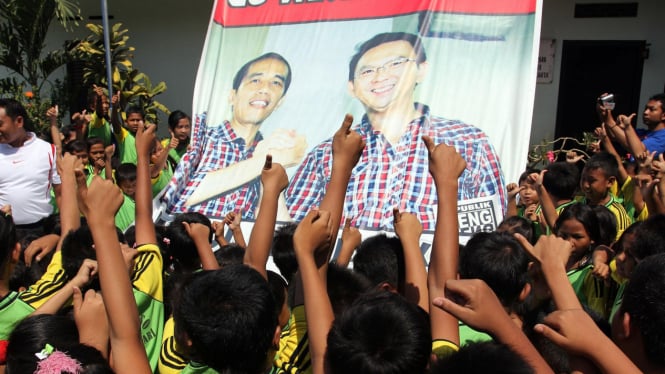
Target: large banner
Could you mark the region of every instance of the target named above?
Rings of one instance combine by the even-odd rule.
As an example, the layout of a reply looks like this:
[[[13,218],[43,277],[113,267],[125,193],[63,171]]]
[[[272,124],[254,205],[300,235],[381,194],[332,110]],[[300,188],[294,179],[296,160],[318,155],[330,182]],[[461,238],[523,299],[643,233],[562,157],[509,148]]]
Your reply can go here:
[[[233,211],[242,211],[244,221],[254,220],[260,197],[260,172],[267,153],[286,167],[291,181],[280,204],[280,221],[299,220],[322,200],[332,169],[332,136],[348,112],[354,116],[354,129],[365,139],[366,147],[348,185],[343,218],[351,218],[353,225],[369,232],[392,231],[392,207],[418,215],[426,231],[434,229],[437,202],[435,186],[428,170],[427,150],[421,138],[426,134],[437,142],[455,146],[468,164],[459,181],[458,210],[462,243],[474,232],[492,230],[501,221],[506,205],[506,183],[515,180],[526,163],[535,88],[541,0],[217,0],[214,6],[196,82],[193,105],[193,129],[191,147],[180,163],[163,198],[168,214],[195,210],[215,219]]]

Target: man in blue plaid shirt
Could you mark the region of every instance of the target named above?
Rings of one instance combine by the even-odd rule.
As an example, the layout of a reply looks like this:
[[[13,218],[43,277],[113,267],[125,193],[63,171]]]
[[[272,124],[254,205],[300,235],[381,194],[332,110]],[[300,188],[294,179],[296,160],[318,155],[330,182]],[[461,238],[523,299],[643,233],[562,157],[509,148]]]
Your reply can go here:
[[[504,212],[506,203],[506,190],[498,158],[486,135],[478,128],[460,122],[433,116],[426,105],[414,102],[415,86],[422,81],[427,69],[426,55],[418,35],[398,32],[377,35],[361,45],[349,64],[349,90],[365,106],[366,114],[356,128],[367,144],[357,165],[353,170],[346,193],[343,220],[351,217],[353,225],[363,228],[393,229],[392,208],[417,214],[425,230],[433,230],[436,222],[437,196],[433,180],[428,171],[428,152],[421,136],[430,136],[436,144],[443,143],[454,146],[466,161],[467,167],[458,181],[458,200],[498,195]],[[319,205],[330,179],[332,164],[332,140],[328,139],[317,146],[310,152],[295,174],[286,193],[286,202],[290,215],[296,220],[301,220],[311,208]]]
[[[183,156],[163,197],[169,213],[198,212],[212,218],[223,218],[227,213],[242,211],[244,219],[253,219],[260,192],[258,179],[266,154],[274,148],[267,144],[258,128],[282,102],[291,82],[291,68],[287,61],[278,53],[267,53],[248,62],[239,69],[234,78],[230,98],[233,115],[232,119],[219,126],[207,126],[205,113],[196,116],[194,130],[192,134],[191,149]],[[284,130],[277,130],[272,143],[283,142],[284,138],[294,138],[294,133]],[[304,151],[305,144],[299,144],[303,151],[296,158],[301,159]],[[223,187],[218,183],[219,179],[227,181],[227,185]],[[276,162],[290,163],[277,158]],[[228,177],[228,170],[234,177]]]

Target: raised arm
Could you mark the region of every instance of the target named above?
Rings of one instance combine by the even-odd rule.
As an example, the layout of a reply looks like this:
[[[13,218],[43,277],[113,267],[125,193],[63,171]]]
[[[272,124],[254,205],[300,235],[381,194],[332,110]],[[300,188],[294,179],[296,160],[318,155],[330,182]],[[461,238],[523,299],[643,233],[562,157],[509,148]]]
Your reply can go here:
[[[437,219],[432,247],[428,277],[431,328],[433,340],[445,340],[459,346],[458,320],[454,316],[439,308],[433,308],[433,302],[436,298],[445,297],[444,285],[447,280],[456,279],[459,253],[459,232],[457,216],[457,199],[458,179],[466,166],[466,162],[456,151],[454,147],[443,144],[435,145],[432,139],[428,137],[423,137],[429,153],[429,169],[437,189]]]
[[[245,252],[244,259],[244,263],[258,271],[263,277],[267,279],[266,263],[268,259],[275,228],[279,194],[288,186],[288,178],[284,169],[281,165],[272,163],[272,157],[267,155],[265,161],[261,175],[261,181],[263,188],[259,211],[257,218],[251,233],[249,243]]]
[[[419,306],[425,311],[429,311],[429,298],[426,266],[420,248],[420,239],[423,229],[422,225],[415,214],[407,213],[400,213],[396,207],[393,211],[395,231],[399,238],[402,245],[404,254],[405,276],[404,295],[407,300]]]
[[[357,228],[350,226],[351,218],[346,217],[342,233],[342,243],[340,251],[338,256],[335,262],[339,266],[343,267],[347,267],[356,248],[361,244],[362,240],[361,234]]]
[[[554,228],[555,223],[558,218],[558,213],[549,193],[543,184],[543,176],[547,171],[546,169],[538,173],[531,173],[528,177],[533,184],[538,194],[545,222],[550,229]]]
[[[150,124],[144,127],[139,126],[136,136],[137,166],[136,191],[135,193],[136,229],[136,243],[140,245],[157,242],[153,219],[152,218],[152,197],[150,173],[150,151],[155,138],[156,125]]]

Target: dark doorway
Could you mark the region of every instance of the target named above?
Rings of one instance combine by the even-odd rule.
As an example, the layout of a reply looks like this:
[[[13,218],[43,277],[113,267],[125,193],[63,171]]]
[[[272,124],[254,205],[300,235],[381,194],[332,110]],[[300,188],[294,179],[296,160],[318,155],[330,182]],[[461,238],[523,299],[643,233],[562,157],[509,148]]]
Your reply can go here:
[[[596,98],[603,92],[614,93],[616,105],[614,115],[637,112],[640,120],[641,107],[644,103],[639,102],[644,59],[646,45],[645,41],[563,41],[562,61],[555,133],[555,137],[570,136],[581,140],[584,132],[591,132],[600,124],[595,109]]]

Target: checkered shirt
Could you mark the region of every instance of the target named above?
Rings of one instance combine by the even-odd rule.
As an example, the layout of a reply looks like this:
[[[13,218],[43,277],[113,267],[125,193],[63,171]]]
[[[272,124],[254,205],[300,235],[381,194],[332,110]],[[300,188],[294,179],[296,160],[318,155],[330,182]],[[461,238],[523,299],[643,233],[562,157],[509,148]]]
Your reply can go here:
[[[506,191],[499,160],[486,135],[478,128],[459,122],[431,116],[427,105],[415,104],[423,116],[410,122],[406,131],[396,144],[392,144],[378,131],[373,130],[366,115],[355,128],[366,142],[366,146],[352,174],[346,193],[342,221],[347,217],[352,218],[352,225],[362,228],[393,230],[392,208],[397,207],[402,211],[415,213],[422,223],[425,230],[434,230],[436,221],[437,197],[435,185],[428,169],[428,151],[422,139],[424,135],[430,136],[436,144],[443,143],[454,146],[459,154],[466,160],[467,166],[459,179],[458,200],[489,196],[499,194],[505,212]],[[319,206],[331,177],[332,165],[332,139],[328,139],[314,148],[298,169],[291,182],[286,193],[289,211],[294,220],[301,220],[311,208]]]

